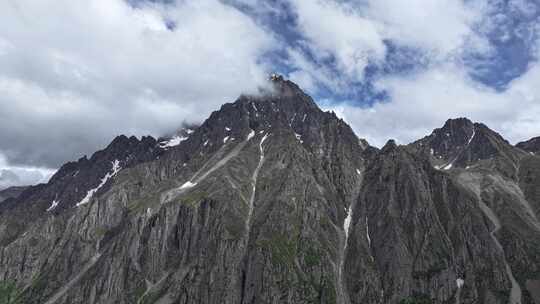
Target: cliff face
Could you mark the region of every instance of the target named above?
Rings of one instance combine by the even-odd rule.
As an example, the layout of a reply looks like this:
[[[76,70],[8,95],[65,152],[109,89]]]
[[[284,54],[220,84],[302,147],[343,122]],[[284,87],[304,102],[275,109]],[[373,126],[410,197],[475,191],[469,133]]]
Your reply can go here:
[[[540,152],[540,137],[536,137],[527,141],[521,142],[516,145],[516,147],[520,148],[532,154],[536,154],[536,153]]]
[[[510,303],[540,303],[540,222],[540,159],[508,144],[501,136],[482,125],[463,119],[450,121],[439,131],[406,147],[390,142],[379,151],[358,139],[349,126],[333,114],[321,111],[295,84],[274,76],[271,89],[256,96],[243,96],[215,112],[200,126],[169,139],[118,137],[105,149],[78,161],[64,165],[48,184],[27,188],[23,193],[0,204],[0,281],[20,303],[413,303]]]
[[[492,140],[499,138],[484,126],[463,120],[464,124],[477,127],[476,137],[471,140],[472,132],[466,140],[453,138],[451,133],[442,133],[446,141],[460,143],[460,149],[440,149],[442,141],[436,135],[410,145],[398,147],[389,142],[367,168],[357,206],[353,213],[353,230],[346,259],[349,292],[353,303],[375,303],[377,296],[380,303],[396,303],[405,298],[413,298],[420,302],[425,299],[434,303],[538,303],[539,299],[533,295],[538,285],[540,258],[540,226],[535,184],[538,180],[534,172],[538,170],[537,158],[524,154],[503,141]],[[369,275],[367,281],[357,280],[367,271]],[[522,175],[529,176],[529,180],[524,182]],[[439,165],[442,160],[446,165]]]

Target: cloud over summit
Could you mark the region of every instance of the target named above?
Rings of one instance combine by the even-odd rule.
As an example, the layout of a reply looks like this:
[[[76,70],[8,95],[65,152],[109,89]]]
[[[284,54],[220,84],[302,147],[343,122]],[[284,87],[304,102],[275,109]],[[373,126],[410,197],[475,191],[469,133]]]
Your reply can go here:
[[[233,100],[244,91],[254,90],[266,73],[266,68],[258,59],[274,46],[273,38],[255,25],[252,19],[235,9],[213,0],[187,1],[174,5],[146,4],[134,7],[120,0],[64,1],[24,1],[5,1],[0,4],[0,128],[10,132],[3,132],[0,141],[0,149],[12,163],[40,166],[57,167],[66,160],[92,151],[108,142],[114,134],[158,135],[180,126],[183,121],[192,122],[200,120],[222,103]],[[174,29],[168,28],[167,23],[175,23]]]

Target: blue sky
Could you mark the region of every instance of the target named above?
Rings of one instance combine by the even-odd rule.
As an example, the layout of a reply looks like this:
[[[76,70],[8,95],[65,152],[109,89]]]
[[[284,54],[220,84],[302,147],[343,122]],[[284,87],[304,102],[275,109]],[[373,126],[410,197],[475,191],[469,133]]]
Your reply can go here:
[[[540,5],[531,0],[200,0],[146,1],[142,0],[8,0],[0,2],[0,129],[9,131],[0,133],[0,170],[9,170],[34,182],[55,170],[61,164],[103,147],[117,134],[157,136],[172,132],[184,122],[200,122],[223,103],[234,101],[239,94],[252,92],[265,83],[268,73],[277,72],[296,82],[326,110],[334,111],[348,122],[359,136],[380,147],[391,137],[403,144],[428,134],[448,118],[465,116],[487,124],[514,143],[540,134],[540,67],[538,63],[540,20]]]
[[[260,9],[261,5],[259,1],[230,0],[225,2],[237,8],[251,17],[260,25],[274,34],[285,46],[267,54],[266,58],[279,73],[295,78],[294,73],[303,70],[291,62],[296,60],[286,51],[291,49],[300,52],[309,63],[326,71],[327,76],[340,79],[347,85],[343,90],[328,84],[314,76],[313,85],[306,85],[317,100],[327,100],[332,103],[345,101],[358,106],[369,106],[376,102],[387,101],[388,97],[383,89],[378,89],[373,84],[376,80],[386,76],[420,72],[429,68],[431,64],[440,64],[441,58],[431,58],[429,45],[416,44],[411,45],[406,41],[395,40],[390,37],[380,37],[386,48],[383,61],[369,61],[364,70],[364,78],[351,76],[343,73],[335,53],[331,52],[322,58],[313,54],[319,51],[307,42],[312,38],[301,30],[300,21],[302,13],[294,6],[295,1],[280,0],[264,1],[266,9]],[[506,90],[510,82],[527,72],[528,67],[536,61],[536,50],[538,38],[539,3],[532,1],[522,0],[518,1],[473,1],[463,2],[462,9],[478,9],[477,17],[468,23],[471,32],[466,34],[478,39],[484,39],[483,43],[488,44],[488,50],[483,46],[479,47],[463,42],[450,52],[441,61],[445,63],[462,64],[471,79],[481,84],[499,91]],[[324,9],[343,10],[345,15],[351,14],[369,20],[369,13],[363,14],[370,1],[319,1],[319,6]],[[337,33],[341,31],[354,31],[354,29],[336,27],[332,29]],[[414,10],[422,10],[422,4],[426,1],[418,1]],[[424,24],[424,26],[438,26],[435,24]],[[317,17],[324,18],[324,13]],[[398,1],[386,1],[390,3]]]

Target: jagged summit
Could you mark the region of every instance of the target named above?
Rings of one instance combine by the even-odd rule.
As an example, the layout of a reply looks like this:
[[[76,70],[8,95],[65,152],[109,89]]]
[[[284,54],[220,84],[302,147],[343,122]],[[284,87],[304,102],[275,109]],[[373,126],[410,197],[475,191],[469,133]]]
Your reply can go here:
[[[381,153],[385,154],[393,151],[398,147],[395,140],[391,139],[389,140],[388,140],[386,144],[382,147],[381,152]]]
[[[164,138],[118,136],[103,150],[64,165],[47,184],[31,187],[0,203],[0,282],[14,282],[21,303],[74,304],[118,303],[299,304],[317,303],[368,304],[413,302],[503,304],[520,299],[521,304],[538,304],[534,291],[540,286],[540,240],[540,202],[538,194],[540,158],[515,147],[485,125],[462,118],[448,120],[440,129],[412,144],[400,147],[391,139],[380,151],[355,135],[351,128],[334,114],[322,111],[297,85],[276,74],[268,79],[273,88],[256,95],[245,95],[213,112],[200,126],[187,126]]]
[[[519,143],[515,146],[525,151],[535,154],[540,152],[540,137],[535,137],[531,139]]]
[[[279,281],[262,278],[260,273],[274,273],[271,277],[289,276],[294,282],[286,286],[296,286],[306,281],[287,270],[293,257],[279,257],[282,245],[293,249],[302,257],[298,265],[302,273],[320,283],[290,290],[293,298],[317,298],[326,303],[345,298],[341,273],[346,235],[344,221],[353,205],[364,167],[362,153],[365,149],[350,127],[334,114],[323,112],[295,83],[276,77],[273,92],[253,96],[245,95],[213,112],[200,126],[182,134],[157,140],[117,137],[108,147],[92,156],[64,166],[48,185],[33,189],[32,196],[0,211],[0,223],[7,223],[0,238],[0,243],[9,244],[22,237],[25,230],[42,225],[55,218],[72,218],[70,226],[60,220],[58,231],[69,229],[79,236],[71,239],[67,233],[52,237],[40,237],[40,246],[50,251],[54,243],[46,240],[64,236],[63,249],[56,254],[60,261],[71,255],[76,267],[62,263],[57,267],[49,263],[35,265],[48,283],[47,292],[33,291],[24,296],[27,302],[52,303],[57,297],[73,303],[84,302],[87,298],[82,282],[89,282],[96,278],[111,274],[126,293],[113,296],[104,291],[99,292],[100,301],[122,298],[118,303],[145,302],[146,294],[153,294],[152,288],[164,297],[178,297],[178,290],[185,289],[192,301],[204,303],[254,303],[283,289]],[[116,256],[132,256],[133,266],[116,268]],[[81,278],[81,283],[57,281],[52,277],[65,272],[68,280],[74,277]],[[16,224],[17,217],[7,217],[8,213],[25,217],[25,223]],[[205,289],[210,281],[219,284],[203,294],[198,291]],[[198,255],[206,251],[205,259]],[[159,253],[152,248],[162,247]],[[130,272],[117,275],[118,271]]]
[[[447,158],[455,154],[457,149],[465,147],[473,141],[476,134],[476,129],[473,122],[466,118],[459,118],[455,119],[448,119],[442,127],[434,130],[431,135],[417,142],[423,145],[427,145],[434,151],[429,151],[436,157],[443,158]]]
[[[455,168],[469,168],[477,165],[496,166],[510,174],[512,165],[514,167],[519,157],[519,151],[517,151],[500,135],[482,123],[474,123],[466,118],[448,119],[441,128],[436,129],[428,136],[409,145],[429,155],[435,167],[439,169],[448,170]]]

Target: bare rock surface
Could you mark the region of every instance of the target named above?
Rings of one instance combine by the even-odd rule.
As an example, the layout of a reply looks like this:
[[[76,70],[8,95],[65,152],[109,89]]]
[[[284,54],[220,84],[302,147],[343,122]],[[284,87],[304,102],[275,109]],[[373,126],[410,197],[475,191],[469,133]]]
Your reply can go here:
[[[157,139],[119,136],[107,147],[91,156],[64,165],[47,184],[30,187],[0,203],[0,285],[21,303],[240,303],[484,303],[539,304],[540,258],[540,158],[523,146],[514,147],[487,126],[464,118],[451,120],[425,138],[403,147],[390,140],[381,150],[358,138],[347,124],[332,113],[322,111],[296,84],[274,75],[270,88],[255,96],[244,96],[212,113],[202,125],[185,128],[170,137]]]

